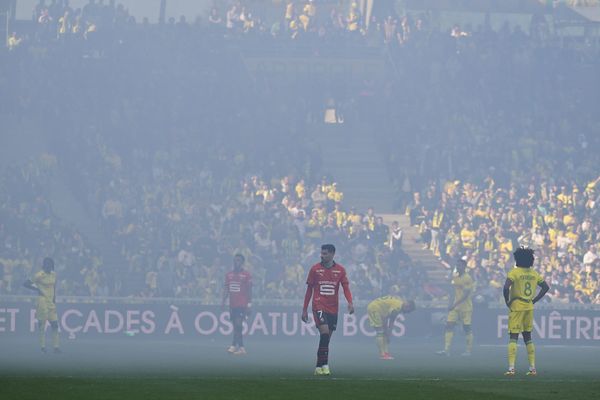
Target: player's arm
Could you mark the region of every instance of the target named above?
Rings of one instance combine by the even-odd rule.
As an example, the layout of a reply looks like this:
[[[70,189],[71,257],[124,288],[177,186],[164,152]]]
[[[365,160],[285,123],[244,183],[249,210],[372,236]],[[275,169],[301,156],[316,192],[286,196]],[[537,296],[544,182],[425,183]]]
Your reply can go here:
[[[540,282],[542,283],[538,283],[538,287],[539,285],[541,289],[540,291],[535,297],[532,301],[533,304],[537,303],[541,298],[545,296],[545,295],[549,290],[549,285],[544,281]]]
[[[32,280],[29,279],[24,282],[23,286],[28,289],[36,291],[38,295],[42,295],[42,293],[40,289],[36,286]]]
[[[342,280],[342,286],[344,294],[345,297],[348,303],[348,312],[351,314],[355,313],[354,312],[354,308],[353,304],[352,295],[349,287],[349,283],[347,279]]]
[[[506,305],[510,308],[510,289],[513,284],[513,282],[511,279],[507,278],[505,281],[505,283],[503,289],[503,294],[505,301]]]
[[[248,306],[247,304],[248,311],[249,313],[252,306],[252,282],[251,278],[249,278],[247,283],[248,299]]]
[[[395,311],[391,313],[390,313],[387,318],[384,326],[385,330],[384,333],[388,341],[391,334],[391,332],[393,328],[394,323],[400,311]]]
[[[313,287],[310,283],[307,283],[306,293],[305,294],[301,318],[303,322],[307,323],[308,321],[308,306],[312,297]]]

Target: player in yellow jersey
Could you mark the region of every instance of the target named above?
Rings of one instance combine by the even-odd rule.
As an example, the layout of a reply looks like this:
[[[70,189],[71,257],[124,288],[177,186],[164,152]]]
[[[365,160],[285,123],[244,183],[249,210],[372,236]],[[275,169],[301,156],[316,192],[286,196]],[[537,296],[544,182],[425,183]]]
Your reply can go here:
[[[460,259],[457,264],[453,273],[451,283],[455,290],[454,298],[448,309],[448,313],[445,331],[445,346],[443,350],[437,352],[438,355],[449,356],[456,323],[460,320],[462,324],[466,337],[466,350],[461,354],[464,356],[470,356],[472,351],[473,342],[472,323],[472,316],[473,310],[472,297],[475,287],[475,282],[466,271],[466,260]]]
[[[36,291],[39,296],[37,300],[36,317],[38,321],[38,326],[40,337],[40,341],[41,351],[46,353],[45,334],[46,321],[50,322],[52,332],[54,353],[60,353],[58,327],[58,320],[55,297],[56,277],[54,270],[54,263],[53,259],[48,257],[43,259],[42,271],[39,271],[31,280],[27,280],[24,284],[25,287]]]
[[[535,259],[533,250],[528,248],[520,247],[513,254],[517,266],[508,273],[503,290],[504,299],[509,310],[509,330],[510,338],[508,346],[508,370],[505,375],[514,377],[518,335],[522,334],[527,349],[529,364],[528,376],[537,376],[535,365],[535,348],[531,336],[533,328],[533,314],[534,306],[546,293],[549,289],[548,285],[537,271],[532,269]],[[541,289],[536,295],[538,285]]]
[[[414,300],[405,300],[397,296],[391,295],[387,295],[376,299],[369,303],[367,309],[370,325],[376,330],[376,342],[379,350],[380,358],[384,360],[392,360],[393,358],[389,352],[389,339],[394,322],[399,313],[405,314],[414,311],[416,307]]]

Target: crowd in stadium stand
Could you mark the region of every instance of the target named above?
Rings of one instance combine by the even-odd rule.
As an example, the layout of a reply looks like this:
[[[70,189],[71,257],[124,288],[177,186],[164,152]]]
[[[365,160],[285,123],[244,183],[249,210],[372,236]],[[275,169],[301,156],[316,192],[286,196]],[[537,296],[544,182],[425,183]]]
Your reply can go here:
[[[426,297],[420,289],[427,279],[390,238],[390,231],[368,210],[352,211],[332,178],[321,179],[319,154],[303,136],[311,116],[320,112],[314,86],[295,85],[282,90],[248,76],[235,55],[210,41],[294,42],[330,49],[351,43],[388,46],[395,75],[368,96],[342,99],[349,103],[357,102],[370,120],[400,194],[398,207],[408,207],[412,222],[420,228],[423,244],[450,265],[456,257],[465,257],[478,281],[478,294],[496,301],[511,251],[519,244],[529,243],[537,250],[538,264],[552,286],[552,302],[600,303],[597,198],[595,183],[599,123],[595,115],[594,73],[598,66],[598,50],[590,46],[568,47],[552,34],[544,19],[533,19],[528,34],[517,28],[455,27],[449,32],[435,31],[425,16],[391,16],[365,24],[358,7],[332,8],[326,14],[313,2],[288,2],[279,21],[265,21],[240,2],[210,12],[209,16],[190,25],[184,18],[157,25],[137,21],[113,1],[94,3],[75,11],[62,0],[34,9],[35,31],[13,33],[8,42],[10,54],[0,66],[3,110],[23,117],[36,115],[52,134],[52,154],[19,167],[2,170],[2,216],[2,260],[0,293],[21,293],[20,283],[44,254],[54,254],[61,278],[60,293],[80,295],[175,296],[217,301],[223,275],[236,251],[245,254],[261,298],[301,298],[307,266],[318,259],[318,243],[332,240],[339,246],[339,259],[350,270],[358,300],[380,295],[389,283],[402,284],[412,297]],[[114,253],[109,261],[73,228],[58,220],[50,210],[47,184],[56,168],[66,171],[76,196],[98,222]],[[257,144],[266,141],[274,151]]]
[[[544,180],[533,180],[528,184],[499,187],[492,178],[488,178],[483,186],[479,186],[468,182],[448,181],[439,192],[435,184],[426,189],[424,198],[417,192],[408,210],[412,223],[419,227],[423,244],[435,254],[450,263],[459,258],[464,257],[480,288],[480,294],[492,298],[497,298],[504,283],[505,271],[513,266],[512,252],[522,245],[535,248],[537,260],[536,268],[545,276],[552,289],[549,296],[552,302],[572,303],[600,303],[600,277],[598,199],[599,195],[597,187],[600,177],[584,185],[560,186]]]
[[[54,214],[48,196],[51,189],[47,184],[56,171],[57,161],[53,155],[43,154],[39,159],[31,160],[20,166],[12,166],[3,168],[0,174],[0,213],[1,217],[0,228],[0,241],[2,248],[0,259],[0,294],[10,294],[23,293],[22,283],[40,268],[36,263],[49,254],[53,254],[59,275],[66,272],[66,266],[79,266],[80,269],[69,275],[75,279],[61,279],[60,291],[64,293],[75,293],[73,288],[80,283],[84,286],[90,282],[90,272],[101,265],[101,258],[85,240],[82,235]],[[108,295],[108,291],[98,291],[98,295]],[[101,282],[103,277],[97,277]]]

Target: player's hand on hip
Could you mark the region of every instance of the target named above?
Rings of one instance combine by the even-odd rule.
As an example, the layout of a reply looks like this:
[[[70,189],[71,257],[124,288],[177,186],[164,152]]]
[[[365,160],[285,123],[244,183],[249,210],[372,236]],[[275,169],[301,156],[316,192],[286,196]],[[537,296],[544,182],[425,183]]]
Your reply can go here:
[[[348,306],[348,310],[349,314],[353,314],[355,310],[354,311],[354,307],[352,303],[349,303]]]
[[[302,313],[301,320],[305,323],[309,322],[308,321],[308,313],[305,309]]]

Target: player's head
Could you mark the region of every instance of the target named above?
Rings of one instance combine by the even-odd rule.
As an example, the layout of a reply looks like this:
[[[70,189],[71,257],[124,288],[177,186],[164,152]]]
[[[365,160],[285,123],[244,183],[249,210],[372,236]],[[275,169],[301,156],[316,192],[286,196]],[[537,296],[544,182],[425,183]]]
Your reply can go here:
[[[408,300],[403,304],[402,308],[402,312],[405,313],[409,313],[415,310],[416,309],[416,305],[414,301],[415,300]]]
[[[43,259],[42,270],[43,268],[44,272],[49,273],[53,271],[54,269],[54,262],[52,258],[47,257]]]
[[[522,246],[516,250],[513,254],[515,261],[517,266],[522,267],[529,268],[533,266],[535,258],[533,249],[527,248]]]
[[[333,259],[336,250],[334,245],[332,244],[323,244],[321,247],[321,259],[322,263],[330,263]]]
[[[233,262],[235,271],[236,270],[240,270],[244,264],[245,260],[245,258],[242,254],[238,253],[234,255],[234,257]]]

